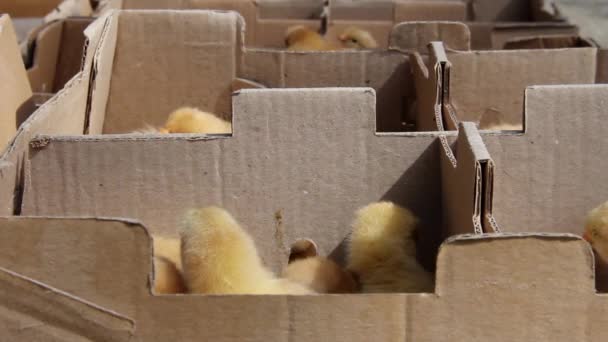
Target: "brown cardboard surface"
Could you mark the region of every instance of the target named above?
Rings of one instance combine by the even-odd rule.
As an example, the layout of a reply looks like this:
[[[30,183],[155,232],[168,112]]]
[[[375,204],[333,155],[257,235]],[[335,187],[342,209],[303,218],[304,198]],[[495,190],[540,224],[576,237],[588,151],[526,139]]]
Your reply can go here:
[[[482,339],[495,341],[534,340],[570,341],[575,340],[601,341],[605,333],[607,298],[594,292],[593,257],[589,246],[579,238],[569,235],[501,235],[458,236],[447,240],[440,249],[437,264],[437,282],[435,294],[326,295],[308,296],[211,296],[197,295],[153,296],[148,292],[141,292],[133,318],[136,325],[132,338],[146,341],[183,340],[249,340],[253,341],[282,340],[303,341],[328,339],[338,341],[359,341],[399,339],[421,341]],[[90,236],[89,243],[98,243],[111,236],[119,240],[123,237],[130,237],[142,247],[133,251],[135,259],[150,260],[151,244],[142,227],[119,221],[77,220],[38,218],[21,218],[19,222],[4,219],[0,235],[27,249],[32,247],[33,240],[28,242],[4,231],[10,226],[20,225],[24,236],[33,236],[36,231],[46,238],[35,247],[45,249],[49,258],[60,258],[65,252],[52,246],[64,240],[68,241],[81,234]],[[96,275],[108,270],[92,268],[83,261],[101,258],[98,250],[78,248],[79,257],[62,268],[67,280],[54,278],[48,280],[69,284],[71,277],[87,270]],[[149,273],[151,263],[140,262],[141,269],[131,268],[135,276],[125,280],[140,288],[147,283],[142,277],[142,269]],[[113,331],[118,340],[128,331],[128,323],[115,318],[118,329]],[[27,281],[20,288],[28,290],[26,298],[34,295],[36,288]],[[112,228],[105,237],[90,233],[104,231],[105,225]],[[35,271],[44,278],[44,264],[37,264]],[[0,290],[13,289],[5,281],[0,281]],[[18,262],[12,265],[15,273],[24,267]],[[90,293],[83,292],[71,294],[86,299]],[[45,320],[45,327],[57,325],[56,321]],[[529,319],[535,319],[535,325],[529,326]],[[196,324],[192,324],[192,317],[197,317]],[[479,321],[480,314],[487,319]],[[75,221],[82,224],[76,229]],[[92,314],[85,310],[86,318]],[[13,308],[7,312],[14,315]],[[15,276],[8,279],[23,279]]]
[[[474,124],[469,122],[459,125],[459,137],[456,147],[456,151],[453,151],[447,138],[441,137],[441,145],[443,149],[441,156],[441,169],[443,179],[458,179],[460,182],[447,182],[443,183],[442,191],[443,195],[442,199],[443,203],[444,216],[448,221],[444,226],[451,230],[446,232],[445,236],[470,233],[470,222],[473,222],[476,233],[482,233],[483,200],[485,196],[483,192],[483,180],[487,168],[493,168],[493,163],[479,134]],[[461,201],[468,201],[467,205],[460,204]]]
[[[416,101],[416,128],[420,131],[424,131],[445,130],[444,124],[442,103],[445,91],[443,87],[445,83],[443,79],[446,72],[443,70],[448,67],[446,54],[437,53],[432,54],[426,58],[418,52],[413,52],[410,57],[414,63],[412,65],[412,71],[415,79]],[[436,41],[430,44],[438,44]]]
[[[0,268],[0,319],[0,328],[3,333],[3,338],[10,338],[23,341],[130,341],[134,333],[135,326],[132,320],[101,308],[93,304],[88,303],[36,280],[30,279],[5,269]],[[19,232],[27,234],[25,230]]]
[[[473,50],[499,49],[503,49],[505,43],[511,40],[521,38],[528,38],[537,36],[558,35],[578,35],[578,28],[574,25],[563,22],[516,22],[506,23],[484,22],[466,22],[471,32],[471,45]]]
[[[527,88],[525,99],[526,134],[504,136],[486,135],[483,139],[495,163],[493,214],[502,231],[517,232],[525,231],[582,233],[584,220],[589,210],[604,202],[608,196],[607,182],[603,180],[607,153],[604,141],[606,105],[607,85],[559,85]]]
[[[465,24],[457,22],[404,22],[394,26],[391,35],[390,47],[393,47],[406,50],[412,49],[424,52],[428,50],[427,45],[433,41],[442,41],[444,45],[451,49],[466,50],[470,50],[470,32],[468,28]]]
[[[481,22],[520,22],[543,21],[562,21],[562,19],[555,1],[551,0],[495,0],[491,1],[475,0],[466,0],[469,4],[470,16],[473,20]]]
[[[129,136],[40,137],[33,142],[24,198],[23,213],[27,215],[56,215],[133,217],[140,219],[155,233],[176,234],[175,224],[184,210],[193,206],[220,205],[234,213],[239,220],[261,234],[276,231],[272,239],[254,236],[265,260],[278,270],[291,242],[305,235],[317,242],[323,254],[342,253],[341,248],[335,249],[346,235],[355,209],[369,202],[384,199],[393,200],[412,209],[422,220],[424,229],[434,232],[439,223],[440,199],[438,145],[434,136],[413,133],[405,136],[375,136],[375,97],[372,89],[325,89],[245,90],[234,96],[234,136],[209,140],[199,136],[140,138]],[[276,213],[282,216],[282,225],[277,226]]]
[[[85,115],[85,109],[87,105],[87,97],[92,59],[92,55],[86,55],[83,72],[78,74],[75,78],[66,84],[65,88],[48,101],[41,105],[35,113],[27,118],[20,126],[15,135],[4,151],[0,160],[0,214],[7,215],[19,214],[23,182],[23,161],[26,157],[30,140],[34,135],[43,133],[52,134],[80,134],[84,131]],[[101,20],[91,25],[86,31],[87,43],[92,49],[98,44],[105,21]]]
[[[608,83],[608,49],[600,49],[598,52],[598,56],[597,75],[596,82],[599,83]]]
[[[7,15],[0,15],[0,80],[1,78],[0,87],[0,149],[4,148],[8,142],[12,139],[17,129],[16,125],[18,113],[23,104],[33,95],[30,86],[20,54],[20,51],[14,29],[9,16]]]
[[[445,79],[449,82],[447,102],[444,100],[450,118],[455,121],[494,122],[501,119],[505,122],[514,124],[522,122],[523,92],[527,86],[557,84],[593,84],[596,78],[597,48],[571,48],[569,49],[509,50],[493,51],[468,51],[462,52],[450,51],[446,54],[449,62],[449,74]],[[434,44],[431,48],[440,50],[432,53],[444,54],[440,44]]]
[[[36,33],[37,39],[33,42],[32,49],[32,65],[28,70],[28,77],[35,92],[45,92],[49,93],[53,92],[53,85],[57,69],[57,64],[61,46],[61,39],[63,28],[63,23],[59,21],[51,23],[41,30]]]
[[[0,13],[7,13],[14,17],[43,17],[51,11],[63,1],[61,0],[0,0]]]
[[[447,0],[439,1],[395,1],[391,0],[385,1],[376,1],[366,0],[362,1],[342,0],[334,0],[330,2],[330,15],[331,20],[374,20],[389,21],[393,23],[397,23],[407,21],[425,21],[448,20],[457,20],[462,21],[466,19],[466,6],[464,2]]]
[[[414,80],[410,72],[409,56],[405,52],[372,50],[317,53],[297,53],[271,49],[243,48],[241,39],[243,26],[237,15],[224,13],[197,11],[193,12],[173,11],[146,12],[124,11],[110,17],[100,48],[95,53],[95,74],[91,104],[89,132],[94,134],[107,133],[125,133],[142,127],[144,123],[161,126],[170,111],[180,106],[189,105],[213,111],[227,119],[231,118],[230,93],[236,77],[256,82],[267,87],[350,87],[357,86],[372,87],[377,91],[378,132],[396,132],[411,129],[403,122],[409,122],[414,115]],[[145,34],[145,28],[166,26],[157,35]],[[175,44],[175,35],[185,36],[176,41],[189,40],[197,44]],[[199,45],[208,45],[217,44],[216,50],[201,49]],[[462,31],[462,36],[454,34],[454,41],[465,40],[466,31]],[[212,25],[220,21],[225,28],[219,31]],[[411,28],[424,32],[423,23]],[[176,21],[170,18],[183,17],[192,19]],[[216,19],[196,20],[197,16]],[[159,54],[161,48],[172,52]],[[190,38],[189,32],[197,32]]]
[[[567,35],[563,36],[545,36],[526,38],[515,38],[505,43],[504,49],[554,49],[580,47],[591,47],[596,46],[592,41],[575,35]]]

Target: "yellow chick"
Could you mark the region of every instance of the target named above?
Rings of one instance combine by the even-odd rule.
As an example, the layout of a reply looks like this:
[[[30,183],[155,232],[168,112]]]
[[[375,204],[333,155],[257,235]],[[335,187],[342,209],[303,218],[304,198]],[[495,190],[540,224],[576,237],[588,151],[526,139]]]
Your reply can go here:
[[[307,287],[319,293],[352,293],[357,291],[358,287],[353,275],[333,261],[327,258],[319,256],[302,258],[289,263],[283,273],[283,277]]]
[[[181,260],[181,241],[177,238],[171,238],[158,235],[153,235],[153,239],[154,255],[156,256],[165,258],[171,262],[176,265],[177,269],[181,272],[182,271]]]
[[[340,47],[329,42],[317,32],[305,26],[299,25],[288,27],[285,36],[285,43],[288,51],[327,51],[340,49]]]
[[[163,127],[157,128],[147,124],[141,129],[134,131],[133,133],[147,134],[151,133],[162,134],[192,133],[209,134],[228,134],[232,132],[232,127],[231,123],[224,120],[211,113],[205,112],[195,108],[189,107],[181,107],[170,114],[166,122]]]
[[[418,220],[409,210],[389,202],[371,203],[357,212],[349,244],[347,268],[358,276],[363,292],[371,293],[382,292],[432,292],[434,288],[434,282],[431,274],[426,271],[418,262],[416,258],[416,245],[413,236]]]
[[[158,256],[154,256],[154,268],[155,272],[154,283],[154,294],[170,294],[185,293],[186,289],[182,275],[174,263],[166,258]]]
[[[231,123],[220,118],[213,114],[189,107],[182,107],[171,113],[163,128],[167,133],[194,133],[217,134],[225,134],[233,132]]]
[[[186,286],[191,293],[226,294],[311,294],[315,292],[297,283],[278,278],[264,266],[252,238],[227,211],[217,207],[209,207],[188,212],[180,230],[181,240],[182,265]]]
[[[589,212],[587,217],[583,234],[583,238],[589,242],[598,256],[604,263],[608,263],[608,202],[606,202]]]
[[[378,45],[376,41],[370,33],[362,29],[355,27],[350,27],[346,28],[338,38],[343,46],[350,49],[369,49],[378,48]]]
[[[480,125],[480,130],[485,130],[504,131],[519,131],[523,130],[523,126],[520,124],[498,123],[496,124]]]
[[[312,257],[314,257],[318,255],[317,249],[317,245],[312,240],[308,239],[301,239],[294,243],[291,247],[289,259],[289,263],[290,263],[296,260]]]

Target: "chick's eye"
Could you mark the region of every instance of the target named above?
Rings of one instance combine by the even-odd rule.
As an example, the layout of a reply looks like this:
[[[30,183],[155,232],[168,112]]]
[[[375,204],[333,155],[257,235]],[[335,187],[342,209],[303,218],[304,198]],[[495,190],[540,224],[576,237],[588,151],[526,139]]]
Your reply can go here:
[[[598,237],[599,235],[598,231],[596,230],[592,230],[591,233],[593,237]]]

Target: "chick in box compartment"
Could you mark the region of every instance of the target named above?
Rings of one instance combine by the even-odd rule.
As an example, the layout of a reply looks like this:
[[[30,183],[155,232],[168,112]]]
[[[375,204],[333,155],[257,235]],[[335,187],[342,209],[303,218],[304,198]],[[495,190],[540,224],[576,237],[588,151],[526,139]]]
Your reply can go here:
[[[598,256],[604,263],[608,263],[608,201],[607,201],[589,212],[585,225],[583,238],[589,242]]]
[[[159,128],[147,125],[142,129],[136,131],[133,133],[158,133],[165,134],[186,133],[217,134],[228,134],[232,132],[232,128],[231,123],[221,119],[214,114],[202,111],[196,108],[187,107],[183,107],[176,110],[170,114],[164,126]]]
[[[347,49],[368,49],[377,48],[378,44],[370,33],[362,29],[355,27],[348,27],[338,36],[339,42],[337,43],[331,42],[315,31],[305,26],[299,25],[287,28],[285,43],[288,50],[293,51],[331,51]]]

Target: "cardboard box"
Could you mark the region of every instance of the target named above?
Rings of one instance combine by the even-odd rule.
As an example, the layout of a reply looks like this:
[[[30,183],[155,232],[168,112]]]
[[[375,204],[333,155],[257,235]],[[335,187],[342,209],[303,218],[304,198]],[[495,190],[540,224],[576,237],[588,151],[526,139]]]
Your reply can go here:
[[[544,177],[553,175],[552,163],[563,163],[563,155],[593,157],[593,153],[580,154],[585,141],[572,133],[583,124],[593,143],[602,133],[602,114],[608,86],[563,86],[529,88],[526,92],[527,133],[520,135],[480,135],[473,123],[460,123],[458,132],[376,133],[376,95],[371,88],[257,89],[237,91],[226,101],[220,97],[239,83],[239,63],[213,64],[212,53],[228,61],[247,57],[239,49],[239,19],[234,13],[198,12],[145,13],[124,12],[95,23],[88,31],[95,47],[86,56],[84,72],[90,70],[90,85],[79,76],[29,120],[29,128],[46,126],[51,133],[34,137],[26,157],[23,215],[39,216],[3,218],[0,225],[0,308],[0,324],[10,340],[242,340],[345,341],[398,340],[430,341],[445,340],[502,340],[602,341],[606,333],[606,297],[595,293],[593,255],[588,244],[571,234],[479,234],[503,223],[497,209],[511,216],[512,200],[497,202],[507,192],[498,149],[514,146],[508,172],[524,172],[542,187],[538,201],[545,199]],[[424,264],[437,264],[435,293],[401,294],[288,296],[254,296],[154,295],[149,288],[153,278],[151,234],[175,235],[175,218],[188,207],[219,204],[230,210],[250,230],[266,262],[276,270],[286,262],[286,245],[303,235],[318,241],[321,253],[340,258],[355,207],[386,198],[411,208],[422,219],[420,248]],[[129,130],[135,123],[123,106],[139,107],[142,118],[161,118],[157,106],[173,107],[186,99],[200,99],[198,105],[223,107],[233,117],[234,133],[230,136],[175,135],[171,136],[97,135],[57,132],[76,118],[89,119],[91,133]],[[137,36],[149,26],[158,28],[158,37],[147,36],[148,47]],[[600,177],[602,159],[585,175]],[[168,26],[181,40],[162,40]],[[144,52],[154,48],[169,51],[154,58]],[[586,163],[573,166],[571,158],[560,177]],[[218,88],[210,90],[206,80],[189,75],[212,78]],[[553,114],[552,129],[537,131]],[[130,81],[131,101],[120,91]],[[19,133],[18,138],[28,140],[35,128]],[[279,53],[277,59],[311,55]],[[540,215],[531,215],[529,227],[534,227]],[[437,245],[444,237],[467,233],[447,239],[437,252]],[[123,76],[128,64],[138,70]],[[147,72],[154,61],[158,75]],[[443,60],[445,56],[437,54],[428,59]],[[201,96],[215,90],[216,98]],[[428,72],[441,81],[442,73]],[[572,144],[554,144],[556,138]],[[571,119],[575,108],[581,116]]]
[[[17,49],[14,37],[11,39],[12,26],[8,17],[3,15],[0,19],[4,39],[0,48],[2,52],[10,52],[12,67],[6,69],[19,77],[5,85],[13,84],[6,93],[9,100],[1,103],[11,105],[8,113],[5,117],[11,121],[5,127],[8,144],[4,147],[0,160],[0,214],[7,215],[19,214],[21,205],[21,199],[23,188],[23,163],[26,156],[30,139],[36,134],[46,133],[65,134],[82,134],[85,124],[83,112],[87,106],[88,91],[93,55],[85,55],[82,71],[64,86],[71,91],[61,91],[48,100],[44,99],[40,100],[37,94],[32,95],[27,76]],[[103,24],[103,20],[97,23],[102,26],[100,29],[93,24],[84,32],[87,37],[87,44],[93,51],[101,36]],[[35,115],[30,115],[35,107]]]
[[[51,22],[40,27],[29,35],[28,42],[28,57],[26,61],[28,76],[32,89],[36,92],[55,93],[62,89],[64,85],[80,71],[83,57],[86,39],[84,31],[93,20],[92,18],[79,18],[74,17]]]
[[[534,85],[569,84],[591,84],[604,82],[599,68],[603,63],[603,56],[598,48],[587,46],[571,48],[520,50],[472,51],[446,50],[442,43],[437,42],[429,45],[431,56],[428,69],[423,62],[414,64],[418,97],[418,125],[420,130],[445,129],[455,129],[460,121],[472,121],[483,125],[505,123],[526,125],[523,115],[524,102],[523,93],[526,87]]]

